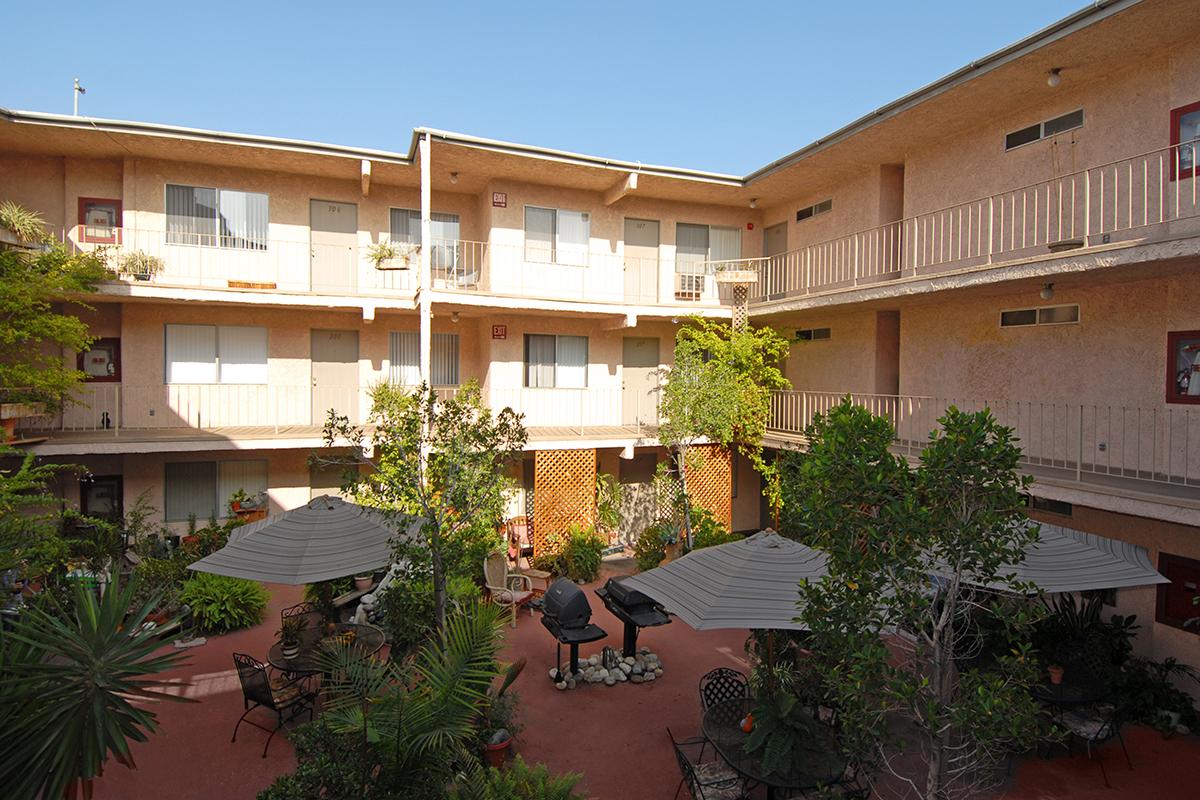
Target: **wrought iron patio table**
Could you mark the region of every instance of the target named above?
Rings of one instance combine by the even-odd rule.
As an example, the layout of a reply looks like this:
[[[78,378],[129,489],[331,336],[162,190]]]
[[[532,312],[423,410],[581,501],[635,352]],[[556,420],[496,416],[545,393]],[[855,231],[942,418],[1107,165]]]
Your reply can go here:
[[[302,634],[299,654],[291,658],[284,657],[281,643],[277,642],[269,649],[268,660],[271,666],[285,673],[298,676],[321,673],[318,658],[319,649],[322,643],[352,632],[353,636],[351,646],[365,658],[379,651],[383,646],[385,639],[384,632],[375,626],[349,623],[339,623],[332,635],[323,628],[313,631],[306,631]]]
[[[842,779],[847,767],[847,759],[843,754],[833,728],[813,717],[811,735],[803,741],[804,755],[785,770],[767,773],[762,764],[763,749],[748,751],[744,748],[749,735],[741,729],[741,722],[754,708],[757,701],[752,698],[739,698],[714,704],[705,712],[702,723],[703,733],[726,763],[737,772],[752,781],[767,786],[767,798],[773,798],[776,790],[805,791],[835,784]]]
[[[1095,678],[1075,676],[1068,673],[1063,676],[1062,682],[1055,684],[1048,682],[1034,685],[1031,690],[1034,698],[1040,702],[1058,709],[1093,704],[1105,699],[1106,688],[1103,682]]]

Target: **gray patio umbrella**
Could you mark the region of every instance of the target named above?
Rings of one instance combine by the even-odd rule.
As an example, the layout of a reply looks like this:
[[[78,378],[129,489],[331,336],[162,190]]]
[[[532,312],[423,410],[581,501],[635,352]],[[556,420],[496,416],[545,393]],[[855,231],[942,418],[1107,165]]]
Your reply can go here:
[[[224,547],[190,565],[191,570],[274,583],[298,585],[375,572],[391,564],[393,540],[399,536],[411,537],[419,533],[421,520],[413,519],[403,533],[398,533],[393,524],[379,511],[330,496],[320,496],[303,506],[235,529]]]
[[[694,551],[665,565],[622,579],[626,586],[642,591],[697,630],[728,628],[806,630],[806,626],[795,621],[797,614],[798,587],[801,581],[819,579],[826,574],[826,556],[819,551],[781,536],[773,531],[763,531],[738,541]]]

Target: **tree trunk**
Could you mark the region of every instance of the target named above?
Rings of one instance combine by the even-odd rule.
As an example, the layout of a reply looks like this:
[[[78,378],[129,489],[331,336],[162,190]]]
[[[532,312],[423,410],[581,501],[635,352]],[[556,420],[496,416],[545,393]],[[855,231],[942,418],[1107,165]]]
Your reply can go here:
[[[690,517],[690,507],[691,505],[687,490],[686,465],[686,448],[681,445],[678,449],[677,460],[680,476],[681,491],[683,496],[684,508],[684,520],[685,540],[687,548],[690,551],[692,547],[692,533]]]
[[[440,543],[440,532],[435,530],[430,538],[431,550],[435,632],[439,634],[444,630],[446,615],[446,581]]]

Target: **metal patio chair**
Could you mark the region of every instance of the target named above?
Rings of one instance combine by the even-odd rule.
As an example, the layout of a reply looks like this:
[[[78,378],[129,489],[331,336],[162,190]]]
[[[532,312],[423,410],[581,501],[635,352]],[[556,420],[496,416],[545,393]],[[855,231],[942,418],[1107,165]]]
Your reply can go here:
[[[269,733],[262,755],[265,758],[274,735],[289,721],[293,720],[307,708],[310,721],[314,718],[315,693],[311,688],[310,677],[305,677],[288,680],[278,676],[272,676],[269,667],[251,656],[234,652],[233,657],[241,685],[245,710],[235,726],[231,742],[235,742],[238,730],[243,721]],[[276,728],[269,728],[247,719],[248,715],[257,708],[264,708],[274,712],[277,718]]]

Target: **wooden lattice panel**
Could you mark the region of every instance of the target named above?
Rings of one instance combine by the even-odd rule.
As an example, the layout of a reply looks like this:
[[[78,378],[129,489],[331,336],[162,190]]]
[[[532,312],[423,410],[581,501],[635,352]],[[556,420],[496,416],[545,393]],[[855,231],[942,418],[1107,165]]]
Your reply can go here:
[[[547,547],[547,538],[553,534],[563,534],[572,523],[587,526],[595,524],[596,508],[597,453],[595,449],[573,450],[540,450],[535,452],[533,535],[532,539],[535,555]]]
[[[689,468],[687,476],[688,493],[693,505],[706,509],[728,528],[732,527],[732,495],[731,491],[732,469],[730,451],[717,445],[697,445],[691,449],[693,453],[702,454],[702,458],[689,455]],[[697,469],[690,465],[693,457],[697,463]]]

